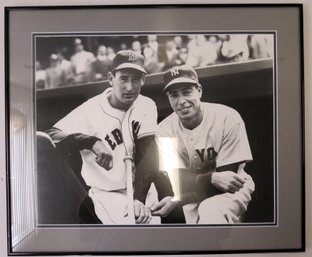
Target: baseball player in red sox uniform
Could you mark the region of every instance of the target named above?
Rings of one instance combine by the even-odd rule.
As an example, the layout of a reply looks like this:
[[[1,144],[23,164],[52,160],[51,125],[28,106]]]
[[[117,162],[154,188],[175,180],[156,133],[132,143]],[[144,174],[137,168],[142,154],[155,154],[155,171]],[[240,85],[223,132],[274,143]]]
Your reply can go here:
[[[197,73],[193,68],[187,66],[173,67],[164,74],[165,87],[164,91],[168,97],[171,106],[174,112],[159,124],[157,132],[157,141],[159,145],[161,168],[169,174],[175,194],[175,198],[167,197],[152,207],[153,215],[165,215],[171,211],[173,205],[179,203],[183,205],[183,210],[187,224],[224,224],[241,222],[250,200],[255,187],[253,180],[244,170],[245,164],[253,159],[249,145],[244,123],[238,112],[229,107],[219,104],[201,102],[202,87],[199,83]]]
[[[83,162],[81,171],[83,179],[90,188],[89,195],[93,202],[96,214],[103,224],[128,224],[127,212],[129,205],[126,194],[127,187],[125,163],[123,159],[127,155],[134,158],[133,166],[134,180],[134,202],[135,224],[148,224],[152,218],[150,209],[144,205],[148,189],[143,185],[146,180],[146,174],[157,164],[158,160],[152,152],[154,148],[157,156],[157,149],[155,140],[155,134],[157,123],[157,111],[155,103],[150,99],[141,95],[140,90],[145,80],[144,58],[127,49],[117,53],[112,64],[112,71],[108,73],[108,79],[111,86],[102,93],[90,99],[75,109],[55,124],[51,130],[47,131],[59,149],[66,152],[80,151]],[[169,195],[173,194],[172,189]]]

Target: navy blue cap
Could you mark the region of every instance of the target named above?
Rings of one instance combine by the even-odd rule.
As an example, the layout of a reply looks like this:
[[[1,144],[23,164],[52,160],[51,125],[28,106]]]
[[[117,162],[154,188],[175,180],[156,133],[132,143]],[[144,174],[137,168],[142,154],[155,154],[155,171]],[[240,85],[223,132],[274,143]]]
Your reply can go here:
[[[184,83],[193,84],[199,84],[198,77],[196,72],[193,68],[186,65],[181,65],[183,66],[177,66],[172,68],[164,73],[164,78],[165,86],[163,90],[164,91],[166,92],[172,85]]]
[[[140,71],[144,73],[147,73],[144,66],[144,58],[142,55],[138,54],[131,50],[122,50],[118,52],[117,52],[113,60],[112,65],[112,70],[115,71],[126,68],[132,68]]]

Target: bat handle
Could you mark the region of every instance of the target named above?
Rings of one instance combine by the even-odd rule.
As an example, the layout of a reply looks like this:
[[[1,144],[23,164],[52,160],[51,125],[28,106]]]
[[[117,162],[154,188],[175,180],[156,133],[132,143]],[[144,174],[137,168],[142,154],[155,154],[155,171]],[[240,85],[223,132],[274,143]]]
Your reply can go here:
[[[134,192],[133,188],[132,173],[132,163],[133,159],[132,156],[125,156],[123,160],[124,160],[126,170],[127,182],[127,196],[128,214],[128,218],[129,224],[135,224],[134,202],[133,194]]]

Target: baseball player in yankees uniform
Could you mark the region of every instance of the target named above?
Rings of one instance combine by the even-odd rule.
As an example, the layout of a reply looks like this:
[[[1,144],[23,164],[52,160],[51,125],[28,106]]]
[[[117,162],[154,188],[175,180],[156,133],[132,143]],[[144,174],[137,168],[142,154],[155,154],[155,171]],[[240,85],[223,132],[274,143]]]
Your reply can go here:
[[[108,73],[108,79],[111,86],[102,93],[88,100],[55,124],[51,130],[47,131],[56,144],[56,148],[66,153],[73,151],[80,151],[83,161],[81,173],[84,180],[90,188],[89,193],[93,203],[96,214],[103,224],[126,224],[128,207],[126,193],[126,175],[125,164],[123,160],[124,156],[133,156],[134,160],[133,167],[135,171],[134,194],[134,211],[137,224],[148,224],[152,218],[150,209],[145,206],[145,202],[148,189],[144,185],[147,176],[143,174],[153,169],[154,165],[158,165],[158,159],[154,159],[153,148],[157,152],[157,148],[155,140],[155,134],[157,123],[157,111],[155,103],[150,99],[141,95],[140,90],[145,80],[144,58],[129,50],[124,50],[117,53],[112,64],[112,71]],[[172,191],[164,194],[174,195]]]
[[[157,141],[159,145],[161,168],[169,174],[177,174],[178,179],[171,180],[175,193],[175,198],[169,197],[165,198],[152,208],[153,215],[164,215],[172,210],[172,205],[182,202],[186,223],[191,224],[199,223],[204,224],[223,224],[240,222],[243,215],[246,210],[255,187],[253,180],[244,170],[245,163],[251,161],[252,157],[244,123],[238,112],[229,107],[219,104],[201,102],[202,87],[199,83],[196,71],[192,67],[185,66],[175,67],[168,71],[164,75],[165,86],[164,91],[168,97],[171,106],[174,112],[159,124],[157,132]]]

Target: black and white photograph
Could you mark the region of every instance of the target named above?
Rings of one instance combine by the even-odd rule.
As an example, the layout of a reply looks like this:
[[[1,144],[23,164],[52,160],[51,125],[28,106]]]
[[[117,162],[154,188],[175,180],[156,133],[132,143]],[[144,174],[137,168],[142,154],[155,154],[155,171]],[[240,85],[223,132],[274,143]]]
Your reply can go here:
[[[33,38],[36,94],[38,220],[40,225],[67,224],[138,225],[187,224],[221,225],[228,224],[272,224],[276,222],[275,184],[276,170],[274,165],[275,129],[274,116],[275,106],[274,59],[275,33],[207,33],[128,34],[35,34]]]
[[[5,29],[6,183],[7,250],[10,255],[61,255],[172,254],[204,254],[303,251],[305,247],[305,198],[304,171],[302,5],[187,5],[83,6],[57,6],[5,7]]]

